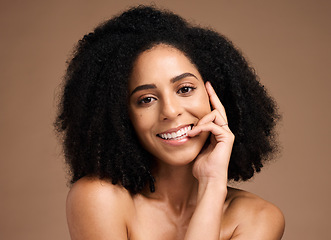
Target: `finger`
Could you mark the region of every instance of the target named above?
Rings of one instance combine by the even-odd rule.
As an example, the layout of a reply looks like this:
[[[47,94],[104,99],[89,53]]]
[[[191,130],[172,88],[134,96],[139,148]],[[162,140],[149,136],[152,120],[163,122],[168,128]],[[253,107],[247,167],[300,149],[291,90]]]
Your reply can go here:
[[[213,110],[213,111],[209,113],[199,120],[197,126],[208,123],[209,122],[213,122],[218,125],[222,127],[223,126],[225,127],[225,129],[229,130],[227,126],[226,128],[227,124],[226,119],[222,116],[218,110]]]
[[[226,141],[226,142],[231,141],[233,142],[234,138],[232,133],[228,131],[225,130],[224,127],[221,127],[212,122],[210,122],[205,124],[197,126],[186,134],[188,134],[188,136],[193,137],[198,135],[202,132],[210,132],[214,135],[217,142]]]
[[[218,110],[225,120],[226,124],[227,122],[227,118],[225,109],[218,97],[210,82],[208,80],[205,85],[207,92],[209,96],[209,98],[213,108]]]

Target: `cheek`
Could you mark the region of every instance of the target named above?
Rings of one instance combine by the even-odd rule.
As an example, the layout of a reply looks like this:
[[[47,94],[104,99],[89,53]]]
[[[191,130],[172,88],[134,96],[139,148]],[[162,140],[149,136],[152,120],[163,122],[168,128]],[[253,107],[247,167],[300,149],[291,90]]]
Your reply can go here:
[[[147,113],[142,113],[141,112],[137,113],[131,114],[131,120],[135,130],[137,134],[140,139],[143,138],[144,134],[146,134],[148,130],[150,130],[152,126],[153,121],[151,120],[154,118]]]
[[[201,118],[207,114],[211,112],[211,108],[209,99],[207,95],[207,94],[202,93],[196,98],[191,100],[189,105],[192,112],[194,112],[197,117]]]
[[[136,131],[144,130],[147,127],[145,126],[146,122],[144,120],[144,116],[141,114],[136,114],[132,116],[132,120],[134,127]]]

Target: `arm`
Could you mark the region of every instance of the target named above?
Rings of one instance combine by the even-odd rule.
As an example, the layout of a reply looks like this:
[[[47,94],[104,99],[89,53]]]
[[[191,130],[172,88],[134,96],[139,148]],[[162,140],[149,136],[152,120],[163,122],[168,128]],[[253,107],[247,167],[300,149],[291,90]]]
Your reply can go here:
[[[193,240],[197,239],[212,240],[219,240],[220,236],[223,213],[224,202],[227,194],[227,177],[228,165],[231,153],[234,137],[227,125],[227,120],[224,108],[210,84],[206,82],[206,88],[210,98],[210,101],[214,109],[211,113],[206,115],[192,131],[188,133],[192,138],[203,131],[207,131],[211,132],[211,141],[208,147],[203,150],[197,158],[192,172],[199,182],[199,189],[196,209],[190,222],[187,232],[185,236],[185,240]],[[260,240],[280,240],[284,231],[284,218],[280,210],[275,206],[262,199],[252,195],[247,194],[247,196],[236,197],[231,203],[231,216],[236,219],[237,225],[231,238],[235,240],[245,240],[249,239]]]
[[[124,212],[123,210],[127,201],[125,191],[119,187],[98,179],[82,179],[74,184],[68,195],[66,213],[67,211],[67,218],[70,235],[72,240],[113,240],[127,239],[127,232]]]
[[[227,194],[227,174],[229,161],[234,140],[234,136],[228,127],[226,115],[224,108],[208,81],[205,86],[214,110],[201,119],[196,127],[188,133],[191,138],[202,132],[211,132],[210,143],[199,155],[196,159],[193,169],[193,175],[199,180],[199,189],[196,209],[190,222],[187,232],[185,236],[185,240],[205,239],[206,240],[218,240],[220,236],[220,228],[222,219],[224,202]]]
[[[222,217],[223,205],[226,195],[226,189],[222,189],[216,182],[214,183],[208,183],[204,186],[199,186],[199,195],[196,209],[191,219],[187,232],[185,236],[185,240],[205,239],[206,240],[219,240],[220,234],[220,229]]]

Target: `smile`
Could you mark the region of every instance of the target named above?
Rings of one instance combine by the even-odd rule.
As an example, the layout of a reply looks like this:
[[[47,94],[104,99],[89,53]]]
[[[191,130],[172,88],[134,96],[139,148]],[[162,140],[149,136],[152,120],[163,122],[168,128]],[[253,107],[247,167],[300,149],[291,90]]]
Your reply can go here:
[[[185,127],[184,127],[180,129],[177,131],[172,132],[164,133],[157,134],[157,136],[163,139],[168,140],[179,140],[185,138],[187,136],[187,132],[191,130],[192,128],[192,126],[190,125]]]

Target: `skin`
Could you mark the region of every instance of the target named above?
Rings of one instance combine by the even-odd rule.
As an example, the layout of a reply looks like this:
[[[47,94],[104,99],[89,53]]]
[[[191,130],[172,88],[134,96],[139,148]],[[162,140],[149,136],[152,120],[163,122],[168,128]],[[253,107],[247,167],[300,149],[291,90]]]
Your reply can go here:
[[[68,194],[67,203],[67,216],[71,239],[98,239],[163,240],[190,240],[201,239],[210,240],[239,239],[272,240],[281,239],[284,229],[284,218],[279,209],[270,203],[250,193],[227,187],[227,173],[234,137],[228,126],[225,110],[210,84],[203,81],[197,69],[183,53],[171,46],[160,44],[141,54],[136,61],[128,87],[130,93],[129,104],[131,120],[141,143],[154,157],[156,164],[153,174],[156,179],[156,191],[152,194],[147,188],[140,194],[132,195],[121,186],[113,185],[108,181],[90,177],[85,177],[76,182]],[[192,125],[193,129],[180,139],[164,140],[159,136]]]

